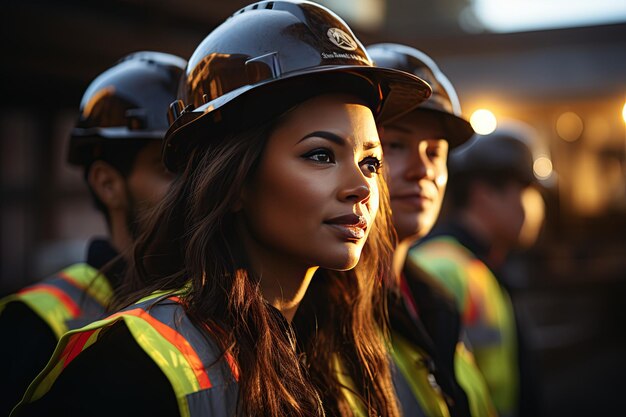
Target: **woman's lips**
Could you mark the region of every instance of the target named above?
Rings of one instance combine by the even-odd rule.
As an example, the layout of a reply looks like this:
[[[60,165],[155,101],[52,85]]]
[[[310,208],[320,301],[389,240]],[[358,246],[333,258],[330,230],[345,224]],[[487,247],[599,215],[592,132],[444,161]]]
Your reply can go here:
[[[326,224],[335,230],[340,237],[346,240],[359,240],[364,238],[365,236],[368,225],[365,217],[354,214],[347,214],[330,219],[324,222]]]
[[[403,203],[417,209],[423,209],[428,202],[433,200],[426,195],[421,193],[413,193],[407,194],[395,195],[391,196],[391,200]]]

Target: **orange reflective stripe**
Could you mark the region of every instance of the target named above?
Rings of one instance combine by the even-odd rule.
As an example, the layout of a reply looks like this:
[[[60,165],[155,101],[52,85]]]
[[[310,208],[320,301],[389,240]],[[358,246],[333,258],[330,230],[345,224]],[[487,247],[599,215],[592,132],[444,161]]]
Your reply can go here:
[[[229,353],[225,353],[225,358],[231,370],[233,377],[237,383],[238,382],[239,382],[240,375],[238,366],[235,360],[231,354]]]
[[[179,296],[174,295],[166,298],[170,300],[171,300],[179,304],[182,304],[181,300]]]
[[[228,364],[233,376],[235,381],[239,382],[239,376],[240,378],[239,370],[238,366],[234,358],[230,353],[226,352],[224,356]],[[168,297],[168,299],[182,305],[183,304],[179,296],[175,295]],[[220,333],[224,338],[226,335],[221,328],[218,327],[214,330],[217,330],[216,333]],[[206,324],[206,328],[210,333],[214,333],[210,327]]]
[[[240,374],[238,365],[235,359],[229,352],[225,352],[224,356],[230,369],[233,376],[236,382],[239,382]],[[212,328],[207,324],[205,322],[204,326],[207,331],[212,334],[217,334],[220,338],[224,339],[228,338],[226,332],[220,327],[216,325]],[[178,297],[170,297],[170,299],[174,300],[174,298],[178,299]]]
[[[72,318],[78,317],[81,313],[81,309],[68,294],[53,286],[46,284],[39,284],[32,287],[23,290],[17,293],[20,294],[24,294],[37,291],[42,291],[50,293],[54,296],[66,307]]]
[[[212,387],[208,374],[199,356],[187,340],[182,335],[153,317],[144,310],[140,308],[129,310],[114,314],[109,319],[113,318],[119,315],[130,315],[138,317],[146,321],[162,336],[170,343],[176,347],[187,360],[197,379],[201,389],[206,389]]]
[[[74,278],[63,271],[62,271],[57,274],[59,278],[67,282],[71,285],[80,290],[83,291],[85,290],[85,286],[79,281]]]
[[[68,344],[64,349],[61,355],[65,359],[63,364],[63,368],[67,367],[72,360],[81,353],[86,343],[93,333],[98,330],[90,330],[88,331],[82,332],[71,338],[70,342]]]

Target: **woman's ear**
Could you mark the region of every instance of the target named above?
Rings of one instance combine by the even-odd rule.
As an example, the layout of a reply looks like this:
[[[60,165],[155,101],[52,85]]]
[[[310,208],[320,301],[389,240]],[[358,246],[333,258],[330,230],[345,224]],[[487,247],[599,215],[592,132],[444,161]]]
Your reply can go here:
[[[118,209],[125,209],[128,205],[128,198],[125,180],[119,171],[106,162],[99,160],[93,163],[89,169],[87,177],[87,182],[99,200],[111,211]]]

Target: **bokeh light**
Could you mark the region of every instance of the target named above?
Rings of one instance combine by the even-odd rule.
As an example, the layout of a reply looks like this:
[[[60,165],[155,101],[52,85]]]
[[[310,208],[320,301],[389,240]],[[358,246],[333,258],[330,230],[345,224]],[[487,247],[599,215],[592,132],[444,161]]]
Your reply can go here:
[[[474,111],[470,118],[470,123],[477,134],[485,135],[489,134],[496,130],[497,124],[497,120],[494,114],[490,111],[486,109],[479,109]]]
[[[525,189],[522,194],[522,205],[524,209],[525,216],[524,223],[520,232],[519,239],[521,247],[526,248],[531,247],[536,241],[542,228],[545,218],[546,209],[545,202],[540,192],[537,188],[530,186]]]
[[[568,142],[573,142],[579,139],[583,131],[584,126],[582,120],[576,113],[572,112],[565,112],[558,117],[556,124],[556,130],[558,135],[564,140]]]
[[[605,114],[600,113],[589,116],[585,118],[585,135],[592,139],[593,143],[600,145],[610,142],[612,138],[611,125]]]
[[[536,177],[542,180],[547,179],[551,176],[553,171],[553,167],[552,162],[549,157],[545,155],[541,155],[535,159],[533,166],[533,170]]]

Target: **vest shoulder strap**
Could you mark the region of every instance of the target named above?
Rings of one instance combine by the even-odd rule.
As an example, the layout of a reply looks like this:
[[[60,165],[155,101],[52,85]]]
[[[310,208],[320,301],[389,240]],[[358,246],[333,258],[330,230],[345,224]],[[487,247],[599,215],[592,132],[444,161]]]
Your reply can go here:
[[[409,387],[403,391],[404,398],[399,398],[402,407],[411,408],[416,401],[426,417],[450,417],[450,413],[442,391],[428,368],[425,355],[420,349],[413,345],[396,332],[392,332],[392,344],[391,353],[394,371],[393,378],[395,387]],[[403,410],[406,415],[412,414],[415,410]]]
[[[51,328],[58,339],[66,332],[106,316],[106,307],[113,293],[109,283],[105,276],[87,264],[79,263],[64,269],[40,282],[25,288],[14,294],[0,301],[0,312],[9,302],[22,302],[37,314]]]
[[[229,356],[222,354],[216,343],[190,321],[177,296],[158,293],[106,318],[64,335],[60,341],[50,362],[30,386],[22,402],[32,402],[44,396],[50,389],[65,367],[82,352],[98,341],[99,336],[103,330],[119,322],[123,322],[127,327],[138,344],[163,372],[171,384],[177,399],[181,416],[188,417],[207,415],[222,417],[235,414],[238,397],[237,381],[239,373],[234,361]]]

